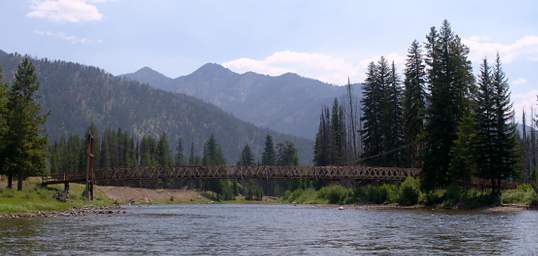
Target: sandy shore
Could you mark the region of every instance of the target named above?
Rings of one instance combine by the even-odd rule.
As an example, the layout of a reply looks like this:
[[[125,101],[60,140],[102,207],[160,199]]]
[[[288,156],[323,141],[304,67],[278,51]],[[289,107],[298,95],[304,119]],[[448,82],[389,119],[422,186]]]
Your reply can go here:
[[[187,203],[191,202],[194,203],[208,200],[198,192],[192,190],[180,189],[153,189],[129,187],[109,186],[97,186],[96,190],[112,200],[117,204],[144,203],[162,203],[166,202],[173,203]]]

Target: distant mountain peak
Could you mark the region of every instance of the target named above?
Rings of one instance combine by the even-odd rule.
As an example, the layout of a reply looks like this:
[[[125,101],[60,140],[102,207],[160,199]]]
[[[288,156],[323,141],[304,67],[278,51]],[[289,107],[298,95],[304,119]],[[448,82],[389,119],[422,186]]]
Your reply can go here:
[[[225,67],[219,64],[213,63],[207,63],[198,68],[195,72],[194,70],[193,74],[201,74],[205,75],[210,74],[216,75],[227,74],[237,74]]]
[[[147,66],[145,66],[133,73],[136,74],[142,74],[153,75],[157,75],[164,76],[163,74]]]

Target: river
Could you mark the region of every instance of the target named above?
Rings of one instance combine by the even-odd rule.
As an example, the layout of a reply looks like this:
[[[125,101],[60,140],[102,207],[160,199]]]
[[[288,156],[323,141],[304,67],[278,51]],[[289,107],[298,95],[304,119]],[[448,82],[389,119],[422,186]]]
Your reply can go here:
[[[38,255],[45,254],[108,255],[332,255],[383,254],[413,255],[422,254],[523,255],[538,255],[538,211],[497,213],[415,210],[381,210],[347,209],[342,211],[332,207],[327,208],[310,206],[213,204],[215,205],[163,205],[127,207],[127,213],[122,215],[17,219],[0,219],[0,254]]]

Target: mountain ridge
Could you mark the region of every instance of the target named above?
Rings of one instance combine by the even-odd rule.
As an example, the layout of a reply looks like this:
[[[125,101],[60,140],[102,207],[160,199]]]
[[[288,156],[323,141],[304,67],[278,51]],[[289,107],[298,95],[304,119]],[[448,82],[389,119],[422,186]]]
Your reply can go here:
[[[300,163],[311,163],[313,142],[308,140],[257,127],[250,123],[240,120],[216,106],[187,95],[153,88],[146,84],[115,76],[99,68],[65,61],[51,61],[47,59],[32,59],[41,85],[37,95],[44,112],[51,112],[44,127],[51,141],[70,134],[82,134],[92,120],[102,132],[105,128],[120,129],[130,132],[139,138],[144,135],[156,136],[165,131],[168,135],[171,147],[173,149],[178,138],[182,138],[185,150],[190,147],[191,142],[195,144],[197,154],[201,153],[203,143],[213,134],[223,149],[226,160],[232,165],[238,159],[243,146],[248,143],[257,157],[261,157],[265,136],[270,133],[274,138],[275,143],[289,141],[295,144],[299,152]],[[0,63],[6,80],[11,81],[22,56],[17,54],[0,54]]]
[[[266,128],[312,140],[314,138],[319,120],[319,114],[322,106],[331,104],[334,98],[339,98],[344,96],[346,92],[346,86],[338,86],[289,72],[276,76],[261,74],[250,71],[240,74],[218,64],[212,63],[206,63],[191,73],[186,75],[173,78],[162,75],[160,82],[150,77],[146,77],[138,71],[119,76],[137,81],[147,83],[154,87],[169,91],[184,93],[211,103],[232,114],[242,120],[252,123],[257,126]],[[357,100],[360,100],[360,84],[352,84]]]

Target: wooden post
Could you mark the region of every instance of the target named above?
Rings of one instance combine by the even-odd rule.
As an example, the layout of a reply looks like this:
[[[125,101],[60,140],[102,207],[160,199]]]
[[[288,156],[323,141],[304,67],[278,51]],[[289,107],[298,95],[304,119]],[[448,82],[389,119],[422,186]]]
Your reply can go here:
[[[87,163],[86,184],[86,195],[88,200],[93,200],[93,186],[94,182],[93,167],[93,161],[94,157],[93,150],[93,141],[94,139],[91,133],[88,134]]]

